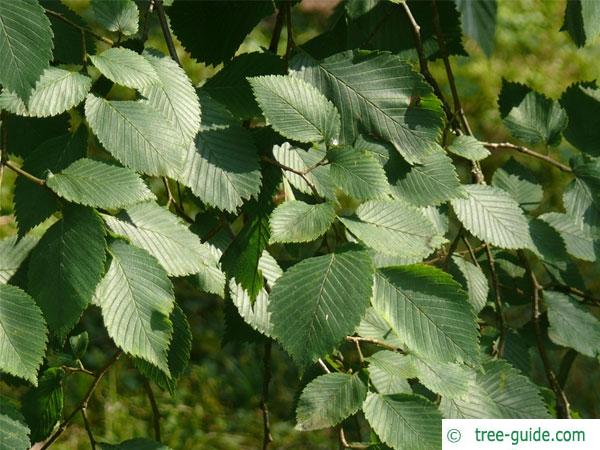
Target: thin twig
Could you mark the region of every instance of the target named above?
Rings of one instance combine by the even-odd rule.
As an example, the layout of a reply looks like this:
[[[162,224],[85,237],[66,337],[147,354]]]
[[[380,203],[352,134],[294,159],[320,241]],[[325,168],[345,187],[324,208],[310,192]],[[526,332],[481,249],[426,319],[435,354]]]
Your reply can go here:
[[[481,269],[480,265],[476,257],[475,252],[469,242],[467,237],[463,235],[462,238],[463,242],[467,248],[468,253],[474,265]]]
[[[346,341],[351,342],[357,343],[361,342],[376,345],[386,349],[398,352],[402,352],[401,349],[378,339],[355,336],[346,336]]]
[[[269,47],[269,51],[276,54],[278,49],[279,39],[280,41],[281,34],[283,27],[283,22],[285,14],[285,9],[279,6],[275,22],[271,39]]]
[[[590,295],[574,287],[569,286],[560,284],[551,284],[548,288],[552,289],[579,297],[584,300],[584,304],[585,303],[592,306],[600,306],[600,298]]]
[[[284,165],[273,159],[266,156],[261,156],[261,160],[268,163],[276,166],[282,169],[293,173],[301,177],[309,187],[315,196],[320,196],[315,186],[307,177],[308,172],[316,167],[316,166],[306,170],[307,171],[300,171],[292,168],[288,166]]]
[[[40,450],[44,450],[50,447],[67,428],[79,411],[87,409],[88,404],[93,394],[103,377],[113,364],[116,363],[122,354],[122,350],[118,350],[105,364],[97,373],[93,381],[84,397],[77,406],[65,420],[60,424],[58,428],[43,445]]]
[[[148,39],[149,29],[149,20],[154,8],[154,0],[148,0],[148,4],[145,11],[144,16],[144,20],[142,32],[141,34],[142,38],[142,42],[144,42]]]
[[[485,248],[494,290],[494,299],[500,334],[498,340],[495,350],[496,356],[501,357],[503,355],[507,329],[503,311],[503,307],[501,298],[500,285],[495,265],[495,261],[491,249],[490,245],[486,243]]]
[[[177,54],[173,39],[169,27],[164,9],[162,0],[154,0],[155,6],[164,38],[171,58],[181,67],[181,63]]]
[[[95,32],[87,28],[77,24],[68,19],[62,14],[53,10],[45,9],[45,12],[50,15],[57,18],[62,21],[75,28],[91,35],[97,39],[102,41],[108,44],[112,47],[115,43],[110,39]]]
[[[154,393],[150,384],[148,380],[144,377],[143,381],[144,387],[150,403],[152,411],[152,420],[154,432],[155,440],[159,442],[161,441],[160,414],[160,413],[156,399]]]
[[[539,283],[523,251],[519,251],[518,253],[521,260],[529,277],[532,289],[532,319],[538,350],[549,385],[555,394],[556,400],[557,418],[570,418],[570,404],[553,370],[545,347],[540,317],[541,317],[541,301],[540,294],[542,291],[542,287]]]
[[[546,155],[542,154],[523,146],[517,145],[507,142],[498,143],[482,142],[482,143],[486,148],[495,150],[502,149],[507,149],[514,150],[527,155],[543,161],[555,167],[564,172],[569,173],[573,172],[571,168],[561,163]]]
[[[340,424],[339,431],[339,436],[340,444],[343,449],[366,449],[368,448],[372,445],[367,443],[349,442],[347,441],[343,427]]]
[[[45,186],[46,183],[45,180],[38,178],[26,171],[15,165],[9,161],[2,161],[2,165],[7,167],[16,173],[22,176],[32,182],[40,186]]]
[[[439,14],[437,7],[436,0],[432,0],[433,22],[438,41],[438,45],[442,54],[444,64],[451,91],[454,104],[454,114],[460,118],[463,128],[470,134],[472,134],[471,130],[462,107],[456,86],[455,80],[449,59],[449,54],[445,39],[444,38],[440,23]]]
[[[319,357],[318,362],[319,364],[326,374],[327,373],[331,373],[330,369],[327,366],[324,361],[320,358]]]
[[[270,415],[268,407],[269,393],[269,386],[271,378],[271,356],[272,340],[267,339],[264,344],[263,367],[263,378],[262,393],[260,405],[263,417],[263,440],[262,449],[267,450],[270,443],[274,440],[271,434],[270,421]]]
[[[449,122],[455,122],[453,114],[438,84],[429,70],[427,61],[421,39],[420,27],[416,21],[406,1],[400,3],[410,23],[414,41],[418,56],[420,69],[421,74],[432,87],[436,96],[438,97],[442,104],[444,110]]]
[[[87,408],[82,408],[81,411],[82,416],[84,424],[90,443],[91,449],[94,450],[96,449],[96,443],[87,414]]]
[[[443,264],[442,264],[444,268],[447,268],[450,259],[453,253],[456,251],[457,247],[462,235],[463,228],[462,224],[461,224],[458,230],[455,238],[452,242],[444,259]]]
[[[95,378],[96,374],[95,373],[89,370],[82,367],[72,367],[63,365],[61,367],[65,372],[70,373],[81,373],[85,374],[89,376],[94,376]]]

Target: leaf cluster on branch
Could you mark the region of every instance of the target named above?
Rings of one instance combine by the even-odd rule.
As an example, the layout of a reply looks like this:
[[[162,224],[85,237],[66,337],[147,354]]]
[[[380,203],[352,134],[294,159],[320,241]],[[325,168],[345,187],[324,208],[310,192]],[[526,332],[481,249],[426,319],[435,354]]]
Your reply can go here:
[[[292,2],[206,1],[92,1],[87,9],[74,11],[60,3],[42,0],[0,0],[0,73],[1,149],[0,170],[15,171],[14,208],[18,234],[0,241],[0,383],[29,386],[18,402],[0,397],[0,449],[25,450],[37,441],[50,448],[80,413],[93,449],[162,449],[159,408],[149,383],[173,393],[190,360],[192,334],[177,286],[183,282],[195,292],[220,296],[232,339],[249,339],[263,346],[263,450],[275,439],[268,406],[273,342],[281,346],[303,374],[296,409],[297,430],[335,429],[344,448],[440,449],[442,418],[571,418],[571,404],[563,389],[574,357],[600,358],[599,298],[590,291],[579,271],[600,261],[600,90],[593,81],[573,84],[555,101],[527,86],[504,80],[498,101],[500,116],[515,142],[488,142],[473,132],[461,103],[449,57],[467,54],[461,42],[464,32],[489,55],[493,51],[496,1],[345,1],[338,6],[330,29],[300,46],[294,41]],[[99,442],[90,423],[88,405],[106,373],[126,359],[143,377],[153,413],[154,440],[142,437],[115,444]],[[587,0],[568,2],[564,28],[581,47],[600,33],[600,10]],[[565,181],[561,209],[547,200],[542,184],[522,161],[536,161]],[[270,49],[235,55],[248,33],[267,16],[275,17]],[[199,62],[224,66],[199,87],[192,83],[180,61],[186,51]],[[65,403],[64,379],[75,374],[91,379],[84,397]],[[85,324],[96,309],[108,338],[89,337]],[[89,347],[111,355],[95,371],[83,365]],[[445,94],[428,67],[438,60],[443,65],[450,94]],[[490,173],[488,159],[505,150],[519,156]],[[159,25],[166,53],[149,46],[148,28]],[[573,147],[574,158],[564,162],[555,149],[565,138]],[[543,366],[546,379],[533,376],[530,347]],[[368,441],[355,430],[371,428]]]

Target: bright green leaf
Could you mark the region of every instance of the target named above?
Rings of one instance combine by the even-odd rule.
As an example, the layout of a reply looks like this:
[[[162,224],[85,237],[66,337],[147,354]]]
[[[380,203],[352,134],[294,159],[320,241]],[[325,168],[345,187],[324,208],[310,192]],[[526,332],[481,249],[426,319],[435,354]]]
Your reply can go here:
[[[147,361],[157,367],[170,377],[168,361],[168,351],[173,331],[172,323],[169,319],[174,303],[173,287],[166,273],[155,258],[145,251],[129,245],[121,241],[114,241],[109,248],[112,259],[109,269],[97,288],[94,302],[100,306],[107,331],[116,344],[126,352]]]
[[[309,242],[325,234],[335,219],[335,210],[329,203],[309,204],[300,201],[292,200],[284,203],[278,206],[273,212],[270,219],[271,237],[271,242]]]
[[[329,373],[320,376],[311,381],[303,390],[299,398],[296,410],[296,416],[297,422],[296,429],[303,431],[320,429],[332,427],[358,411],[365,399],[367,392],[367,388],[360,378],[358,373],[352,375],[344,373]]]
[[[31,236],[26,236],[20,239],[16,236],[0,240],[0,284],[6,284],[17,271],[21,265],[39,240]]]
[[[58,195],[70,201],[88,206],[103,208],[113,208],[122,207],[148,200],[156,199],[154,195],[139,176],[129,169],[111,165],[90,159],[83,158],[76,161],[59,173],[55,174],[49,173],[47,177],[47,185]]]
[[[507,192],[519,203],[520,207],[527,211],[532,211],[538,208],[543,198],[543,189],[534,175],[523,166],[511,158],[509,161],[495,171],[492,180],[492,185],[501,189]]]
[[[108,31],[117,32],[127,36],[137,33],[138,29],[139,12],[136,3],[132,0],[92,0],[93,20]]]
[[[250,78],[249,80],[258,103],[271,126],[284,137],[301,142],[318,142],[323,141],[330,143],[337,140],[340,130],[340,116],[335,106],[330,102],[313,86],[300,79],[287,76],[276,76],[272,75]]]
[[[452,262],[456,269],[452,272],[456,279],[461,283],[463,287],[468,293],[468,299],[475,313],[479,313],[483,309],[486,304],[489,291],[489,287],[487,278],[479,266],[477,266],[463,258],[457,255],[452,255]]]
[[[114,47],[106,50],[96,55],[90,55],[90,60],[99,71],[107,78],[115,83],[134,89],[141,89],[149,85],[159,81],[158,75],[150,62],[139,54],[129,49],[121,47]]]
[[[490,155],[490,152],[477,139],[472,136],[464,135],[458,135],[448,148],[449,151],[472,161],[479,161],[484,159]]]
[[[328,353],[347,335],[353,332],[367,308],[371,293],[373,268],[367,252],[352,247],[334,253],[305,259],[289,269],[277,280],[271,292],[269,310],[272,315],[273,333],[298,364],[303,366]]]

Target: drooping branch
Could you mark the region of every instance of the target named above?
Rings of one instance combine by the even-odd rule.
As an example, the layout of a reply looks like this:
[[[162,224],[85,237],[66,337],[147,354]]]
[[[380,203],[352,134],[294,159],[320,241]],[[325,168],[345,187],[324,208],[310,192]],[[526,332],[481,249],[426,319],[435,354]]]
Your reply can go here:
[[[42,179],[38,178],[9,161],[2,161],[1,165],[6,167],[10,169],[19,175],[40,186],[45,186],[46,182]]]
[[[563,389],[552,368],[545,346],[541,322],[541,297],[542,287],[538,281],[528,260],[523,251],[519,251],[519,256],[525,269],[530,281],[532,290],[532,319],[536,340],[538,350],[549,385],[555,394],[556,400],[557,418],[570,418],[570,404]]]
[[[76,415],[81,411],[86,411],[89,402],[100,382],[104,376],[112,366],[114,364],[118,361],[122,354],[122,350],[118,350],[101,368],[97,373],[94,379],[83,398],[67,418],[60,424],[58,428],[48,439],[43,445],[40,450],[44,450],[50,447],[61,435],[68,427]]]
[[[270,413],[268,408],[269,392],[269,386],[271,378],[271,355],[272,343],[270,339],[267,339],[264,345],[263,364],[263,381],[260,407],[262,411],[263,419],[263,440],[262,449],[267,450],[273,439],[270,426]]]
[[[573,172],[571,168],[561,163],[546,155],[542,154],[523,146],[513,144],[508,142],[497,143],[485,142],[481,142],[486,148],[494,150],[505,149],[513,150],[543,161],[555,167],[564,172],[569,173]]]
[[[87,407],[81,408],[81,412],[85,428],[90,442],[91,449],[94,450],[96,449],[96,441],[93,434],[87,413]]]

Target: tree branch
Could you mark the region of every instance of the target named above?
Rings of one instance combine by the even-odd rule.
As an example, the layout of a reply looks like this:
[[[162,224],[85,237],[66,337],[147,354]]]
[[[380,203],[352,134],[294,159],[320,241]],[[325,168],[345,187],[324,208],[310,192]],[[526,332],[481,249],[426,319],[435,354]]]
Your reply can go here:
[[[401,353],[403,352],[402,349],[377,339],[355,336],[346,336],[346,341],[355,343],[359,343],[361,342],[376,345],[389,350]]]
[[[295,43],[293,37],[292,17],[291,6],[291,1],[285,1],[284,3],[286,20],[287,42],[286,44],[285,59],[287,65],[291,52],[295,46]]]
[[[559,386],[564,389],[570,371],[573,363],[576,358],[578,354],[575,350],[569,349],[564,356],[561,362],[557,379]]]
[[[57,18],[62,21],[75,28],[81,31],[89,34],[97,39],[109,44],[111,47],[116,44],[110,39],[95,32],[85,27],[81,26],[70,20],[65,17],[60,13],[49,9],[45,9],[45,12],[50,15]]]
[[[495,354],[500,357],[503,355],[507,329],[503,311],[500,289],[500,285],[495,265],[495,261],[489,244],[485,243],[485,248],[494,289],[494,299],[500,331],[500,333],[496,347]]]
[[[513,144],[508,142],[499,143],[481,142],[485,147],[492,150],[507,149],[513,150],[527,155],[543,161],[555,167],[564,172],[569,173],[573,172],[571,168],[561,163],[546,155],[541,154],[530,149],[526,147]]]
[[[588,304],[592,306],[596,306],[600,307],[600,298],[590,295],[574,287],[569,286],[560,284],[550,284],[549,288],[565,293],[574,295],[582,299]]]
[[[281,35],[285,13],[285,9],[280,6],[277,13],[274,27],[273,32],[269,46],[269,51],[276,54],[278,49],[278,46]]]
[[[152,412],[152,420],[155,440],[159,442],[161,441],[160,414],[160,413],[156,399],[154,393],[150,384],[147,378],[143,377],[144,388],[148,397],[151,406]]]
[[[9,161],[3,161],[1,165],[5,166],[13,171],[19,175],[40,186],[45,186],[46,183],[45,180],[38,178],[26,171],[15,165]]]
[[[261,160],[270,164],[278,167],[282,169],[293,173],[299,176],[304,180],[311,190],[315,196],[320,197],[320,196],[314,184],[308,179],[306,175],[312,170],[317,167],[318,163],[314,167],[307,169],[304,171],[300,171],[287,166],[282,164],[275,160],[266,156],[261,156]]]
[[[270,444],[273,440],[270,427],[270,415],[268,407],[269,391],[269,385],[271,378],[271,355],[272,341],[268,338],[264,344],[263,367],[263,378],[262,393],[260,405],[263,417],[263,440],[262,449],[267,450]]]
[[[81,411],[82,416],[84,424],[90,443],[91,449],[94,450],[96,449],[96,443],[87,414],[87,408],[82,408]]]
[[[60,424],[58,428],[43,445],[40,450],[44,450],[50,447],[60,436],[67,428],[75,416],[81,411],[86,410],[89,402],[93,394],[103,377],[113,364],[116,363],[123,353],[122,350],[118,350],[105,364],[97,373],[93,381],[84,397],[77,406],[65,420]]]
[[[544,343],[540,317],[541,317],[541,303],[540,294],[542,291],[542,287],[539,283],[523,251],[521,249],[518,253],[524,266],[532,287],[532,318],[538,351],[541,359],[548,382],[551,388],[555,393],[557,409],[557,418],[570,418],[570,404],[552,368]]]
[[[181,67],[181,63],[177,54],[173,39],[169,27],[164,9],[162,0],[154,0],[155,6],[162,31],[169,53],[171,58]]]
[[[419,61],[420,71],[423,76],[433,89],[435,94],[441,102],[449,123],[454,123],[456,122],[453,114],[438,84],[429,70],[427,61],[421,39],[420,28],[413,15],[406,1],[400,3],[410,23],[414,41],[418,56]]]

